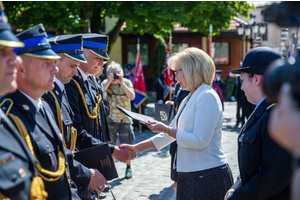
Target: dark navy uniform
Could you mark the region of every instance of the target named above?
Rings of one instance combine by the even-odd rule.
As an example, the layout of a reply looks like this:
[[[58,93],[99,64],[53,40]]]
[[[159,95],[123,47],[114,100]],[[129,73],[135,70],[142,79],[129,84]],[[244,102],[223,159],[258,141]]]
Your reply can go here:
[[[177,112],[178,108],[182,101],[189,93],[189,91],[183,90],[181,88],[179,84],[177,83],[175,86],[175,88],[173,98],[172,100],[174,101],[174,115],[172,116],[175,116]],[[177,142],[175,141],[171,143],[169,153],[170,151],[171,159],[171,178],[172,180],[177,182],[177,176],[176,162],[177,146]]]
[[[64,94],[56,83],[55,82],[55,86],[52,91],[56,98],[60,107],[62,117],[63,125],[63,134],[65,142],[66,145],[68,149],[70,149],[71,141],[71,129],[73,121],[74,115],[72,110],[67,100],[66,94]],[[91,175],[91,173],[89,169],[77,161],[73,159],[73,155],[72,152],[68,151],[69,152],[66,152],[68,159],[70,174],[72,179],[79,189],[84,189],[88,187],[90,181]],[[49,91],[48,93],[44,94],[42,98],[49,104],[54,115],[55,121],[56,119],[56,124],[59,126],[56,107],[54,98]]]
[[[292,171],[291,163],[292,161],[292,156],[271,139],[268,133],[268,121],[270,113],[270,104],[265,99],[255,110],[241,130],[238,139],[238,155],[240,175],[237,182],[235,183],[233,187],[235,191],[229,199],[231,200],[236,199],[250,200],[259,199],[279,199],[286,200],[290,198],[290,186]]]
[[[0,133],[1,137],[0,142],[0,191],[3,195],[12,199],[29,199],[30,188],[31,186],[32,177],[37,175],[34,168],[35,162],[33,157],[24,143],[18,132],[14,126],[11,122],[0,109]]]
[[[99,110],[101,129],[101,134],[103,135],[100,137],[104,139],[100,141],[106,142],[110,141],[108,125],[107,124],[107,118],[110,113],[109,104],[107,99],[105,90],[102,86],[97,83],[95,79],[92,75],[88,75],[87,77],[90,85],[91,85],[92,90],[95,94],[97,97],[98,100],[101,96],[101,100],[102,99],[99,104],[100,110]]]
[[[46,121],[41,113],[36,110],[36,108],[28,98],[18,90],[16,92],[5,96],[0,99],[1,103],[3,99],[10,99],[14,102],[13,105],[9,111],[9,113],[14,115],[20,118],[24,125],[30,137],[33,148],[38,161],[44,169],[54,172],[57,171],[58,165],[58,151],[61,151],[66,158],[63,145],[59,129],[55,124],[56,124],[50,113],[48,111],[47,106],[50,106],[45,102],[43,102],[43,106],[45,111]],[[51,182],[43,180],[45,185],[45,189],[48,194],[48,198],[46,198],[50,200],[67,199],[71,199],[71,192],[68,178],[65,172],[57,181]],[[66,166],[67,168],[67,163],[64,163]]]

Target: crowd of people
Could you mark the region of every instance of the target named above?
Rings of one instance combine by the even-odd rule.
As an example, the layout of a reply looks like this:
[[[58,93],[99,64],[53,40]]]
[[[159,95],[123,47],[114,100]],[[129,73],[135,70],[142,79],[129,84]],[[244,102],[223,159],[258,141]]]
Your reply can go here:
[[[100,34],[59,35],[48,39],[42,23],[14,35],[11,31],[4,12],[4,6],[0,4],[1,17],[0,24],[0,160],[0,199],[47,199],[52,200],[79,199],[88,200],[105,198],[102,192],[109,186],[105,177],[96,169],[86,167],[74,158],[74,153],[96,146],[107,144],[112,157],[126,164],[125,178],[132,178],[131,163],[138,153],[155,148],[159,150],[171,143],[171,175],[178,200],[195,199],[211,200],[232,199],[300,199],[299,189],[300,175],[300,141],[299,126],[300,114],[289,84],[284,84],[279,95],[278,105],[269,101],[262,87],[266,69],[272,63],[283,58],[269,47],[258,47],[250,50],[246,55],[240,68],[231,71],[235,74],[240,74],[239,86],[248,100],[256,107],[246,121],[240,115],[238,123],[243,125],[238,137],[238,162],[240,174],[235,182],[225,154],[221,147],[223,116],[223,103],[217,87],[226,87],[222,83],[218,72],[211,57],[201,49],[190,47],[172,55],[168,60],[168,67],[173,70],[177,82],[172,101],[166,101],[162,96],[159,103],[174,104],[175,117],[169,125],[156,121],[148,123],[148,129],[159,134],[136,144],[132,144],[135,138],[132,119],[120,113],[116,106],[131,110],[131,102],[135,97],[131,78],[133,73],[127,68],[125,74],[120,64],[112,61],[106,69],[107,79],[100,81],[105,60],[109,59],[107,52],[108,37]],[[297,168],[291,168],[294,160]],[[118,138],[122,145],[116,146]]]

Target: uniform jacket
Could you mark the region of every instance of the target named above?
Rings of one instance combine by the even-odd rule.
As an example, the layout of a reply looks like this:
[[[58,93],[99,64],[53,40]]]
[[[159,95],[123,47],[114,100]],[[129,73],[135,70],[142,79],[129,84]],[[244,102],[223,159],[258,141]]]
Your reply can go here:
[[[6,116],[0,108],[0,158],[0,192],[7,197],[11,199],[29,199],[30,188],[31,186],[32,177],[37,175],[34,167],[35,163],[34,159],[20,135],[19,133],[11,122]]]
[[[36,108],[27,97],[18,90],[11,94],[5,96],[1,99],[7,98],[10,99],[14,102],[12,107],[9,112],[10,113],[16,116],[18,116],[25,126],[27,131],[30,136],[33,148],[37,158],[44,169],[51,171],[56,171],[58,164],[58,147],[62,152],[67,160],[64,150],[63,144],[61,138],[60,132],[52,116],[48,111],[50,109],[48,104],[43,100],[43,105],[48,123],[44,118],[36,109]],[[45,189],[48,194],[48,200],[69,199],[71,198],[71,189],[68,182],[68,178],[65,173],[58,180],[53,182],[49,182],[44,180]],[[66,166],[68,170],[68,165],[66,161]]]
[[[81,150],[97,145],[102,144],[99,131],[97,133],[96,119],[90,119],[87,115],[83,102],[78,89],[75,83],[71,80],[69,84],[65,84],[66,91],[69,102],[74,113],[74,118],[73,125],[77,132],[77,138],[76,147]],[[92,108],[96,105],[97,99],[95,95],[92,95],[93,93],[91,88],[88,89],[79,71],[78,70],[79,75],[72,78],[77,81],[81,88],[86,101],[87,106],[90,114],[92,114]],[[114,145],[109,145],[112,154],[114,150]]]
[[[245,125],[242,128],[238,137],[238,156],[240,175],[237,181],[232,188],[236,191],[227,199],[234,200],[232,199],[255,200],[276,199],[287,200],[290,196],[290,184],[292,172],[291,166],[292,160],[292,156],[271,139],[268,133],[268,121],[270,113],[270,104],[265,99],[256,109],[249,118]]]
[[[74,115],[70,105],[67,99],[66,94],[65,96],[59,87],[55,82],[54,86],[55,85],[54,89],[52,90],[55,95],[61,110],[62,117],[63,123],[64,138],[68,149],[69,147],[70,149],[71,133],[71,128],[73,121]],[[79,189],[84,189],[88,187],[90,181],[91,175],[91,173],[89,169],[77,161],[73,159],[73,155],[71,151],[66,151],[66,154],[68,158],[71,179],[72,179]],[[59,126],[57,116],[57,112],[54,99],[50,92],[44,94],[42,98],[49,104],[54,115],[54,116],[57,126]]]
[[[110,112],[109,108],[109,104],[107,98],[105,90],[102,86],[97,83],[95,79],[92,75],[88,75],[87,77],[92,89],[92,90],[97,97],[101,94],[102,100],[99,104],[100,108],[99,115],[100,113],[101,130],[101,134],[103,135],[100,137],[104,139],[100,141],[106,142],[110,141],[108,125],[107,124],[107,118]]]

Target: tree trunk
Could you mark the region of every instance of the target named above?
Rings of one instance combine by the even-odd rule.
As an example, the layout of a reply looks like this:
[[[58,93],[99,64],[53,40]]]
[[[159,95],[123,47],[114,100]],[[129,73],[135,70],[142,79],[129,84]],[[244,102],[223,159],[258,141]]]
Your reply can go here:
[[[88,2],[85,2],[85,7],[82,7],[84,8],[80,10],[80,18],[83,20],[89,20],[90,18],[90,1],[86,1]],[[87,25],[83,27],[83,33],[88,33],[88,23]]]
[[[121,27],[126,20],[126,18],[122,19],[119,19],[114,28],[110,31],[108,35],[109,37],[108,53],[110,52],[111,48],[111,47],[116,41],[118,37],[121,30]]]

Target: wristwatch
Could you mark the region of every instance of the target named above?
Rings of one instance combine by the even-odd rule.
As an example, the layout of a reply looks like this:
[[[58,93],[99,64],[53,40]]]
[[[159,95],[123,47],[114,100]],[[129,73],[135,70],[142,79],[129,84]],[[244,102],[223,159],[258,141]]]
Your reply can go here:
[[[168,137],[169,135],[170,137],[170,127],[167,127],[167,131],[166,129],[165,133]]]

